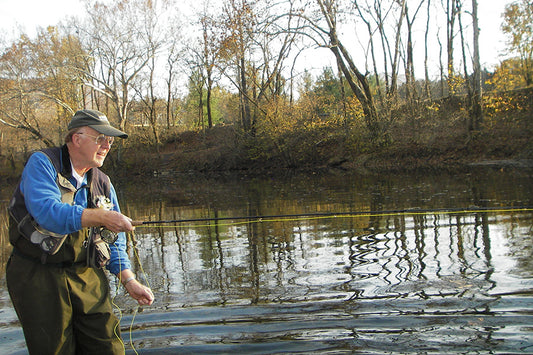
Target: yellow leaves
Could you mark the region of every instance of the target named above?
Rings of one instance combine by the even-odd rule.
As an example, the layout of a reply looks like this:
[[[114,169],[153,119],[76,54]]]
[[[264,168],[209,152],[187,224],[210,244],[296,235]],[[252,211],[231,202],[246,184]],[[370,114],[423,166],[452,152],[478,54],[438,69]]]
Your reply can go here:
[[[504,61],[497,67],[494,74],[492,78],[487,81],[487,84],[491,84],[498,91],[512,90],[518,88],[525,87],[527,84],[525,78],[527,73],[523,72],[528,68],[524,68],[520,60],[515,58],[513,58]]]
[[[305,94],[300,97],[298,101],[292,105],[282,97],[278,97],[274,102],[269,102],[262,106],[265,116],[257,120],[257,126],[258,134],[269,137],[275,140],[285,136],[293,136],[296,134],[313,134],[312,132],[334,131],[347,124],[354,125],[358,125],[364,121],[364,114],[363,109],[359,101],[354,97],[348,97],[344,103],[337,100],[329,100],[323,97],[312,94]]]
[[[491,116],[508,111],[521,110],[522,108],[519,102],[511,96],[503,95],[491,95],[484,98],[484,111],[487,116]]]
[[[465,86],[465,78],[462,76],[452,74],[449,78],[448,82],[450,94],[455,95],[461,92]]]
[[[440,104],[436,102],[430,102],[429,105],[426,106],[426,109],[429,111],[436,113],[440,110]]]

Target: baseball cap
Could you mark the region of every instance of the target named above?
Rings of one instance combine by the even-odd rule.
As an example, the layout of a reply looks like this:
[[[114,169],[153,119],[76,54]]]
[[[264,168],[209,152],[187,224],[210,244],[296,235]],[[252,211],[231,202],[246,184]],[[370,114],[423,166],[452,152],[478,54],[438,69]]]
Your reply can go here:
[[[105,114],[96,110],[83,109],[76,112],[72,118],[68,126],[69,130],[85,126],[88,126],[105,135],[110,136],[123,138],[127,138],[129,135],[111,126],[108,119]]]

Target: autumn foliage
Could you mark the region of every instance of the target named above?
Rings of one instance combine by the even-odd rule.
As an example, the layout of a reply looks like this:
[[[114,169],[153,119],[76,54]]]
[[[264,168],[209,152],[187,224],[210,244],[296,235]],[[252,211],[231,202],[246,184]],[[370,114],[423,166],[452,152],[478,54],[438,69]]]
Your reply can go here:
[[[283,1],[275,3],[240,0],[226,0],[217,8],[204,7],[196,14],[198,31],[184,31],[185,21],[179,19],[175,1],[150,2],[131,0],[110,4],[87,0],[87,19],[39,30],[34,39],[24,34],[3,48],[0,59],[0,170],[3,175],[17,174],[29,152],[42,147],[61,144],[69,119],[78,108],[94,108],[106,113],[113,124],[130,133],[130,139],[116,144],[107,162],[108,168],[144,174],[159,170],[201,170],[299,168],[327,167],[354,168],[448,166],[474,160],[494,158],[531,158],[531,57],[528,21],[532,6],[523,0],[506,9],[504,33],[514,34],[508,44],[509,57],[492,70],[475,71],[476,63],[469,63],[467,21],[461,14],[473,10],[457,0],[450,0],[451,7],[432,7],[429,1],[420,1],[416,11],[405,1],[374,1],[390,12],[390,17],[376,17],[379,7],[356,7],[352,2],[319,0],[303,5],[299,2]],[[447,33],[458,33],[456,37],[438,38],[447,61],[440,63],[440,77],[430,78],[425,60],[425,79],[415,79],[417,60],[414,56],[413,25],[419,23],[424,8],[429,16],[444,16]],[[349,46],[339,34],[340,18],[354,15],[369,33],[365,68],[356,60],[363,55]],[[337,67],[325,67],[313,75],[297,60],[304,50],[320,46],[334,58]],[[438,35],[431,21],[427,21],[423,43],[427,47],[430,34]]]

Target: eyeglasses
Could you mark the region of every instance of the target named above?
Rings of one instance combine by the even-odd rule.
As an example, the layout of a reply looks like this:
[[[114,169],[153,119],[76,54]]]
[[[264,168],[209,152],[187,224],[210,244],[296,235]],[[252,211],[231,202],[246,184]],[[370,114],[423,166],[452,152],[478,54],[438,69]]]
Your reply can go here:
[[[95,139],[95,141],[94,139],[95,144],[100,145],[100,146],[107,142],[110,147],[112,145],[114,141],[114,137],[112,136],[107,136],[103,134],[97,135],[99,136],[95,136],[82,132],[78,132],[75,134],[80,134],[88,136]]]

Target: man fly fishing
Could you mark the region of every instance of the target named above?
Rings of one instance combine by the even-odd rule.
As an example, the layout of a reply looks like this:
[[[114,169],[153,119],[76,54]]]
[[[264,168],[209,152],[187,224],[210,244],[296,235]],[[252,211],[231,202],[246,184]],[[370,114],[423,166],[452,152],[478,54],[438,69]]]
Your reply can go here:
[[[136,281],[126,250],[126,233],[134,229],[130,218],[120,213],[116,192],[108,177],[99,170],[108,154],[115,137],[127,138],[127,134],[111,126],[107,118],[103,113],[93,110],[82,110],[75,113],[68,127],[64,146],[44,149],[34,153],[29,158],[8,209],[10,214],[9,235],[13,250],[6,267],[6,280],[11,299],[22,326],[30,354],[123,354],[125,350],[120,335],[119,323],[112,309],[109,284],[104,267],[119,278],[129,294],[141,305],[151,305],[154,299],[151,289]]]

